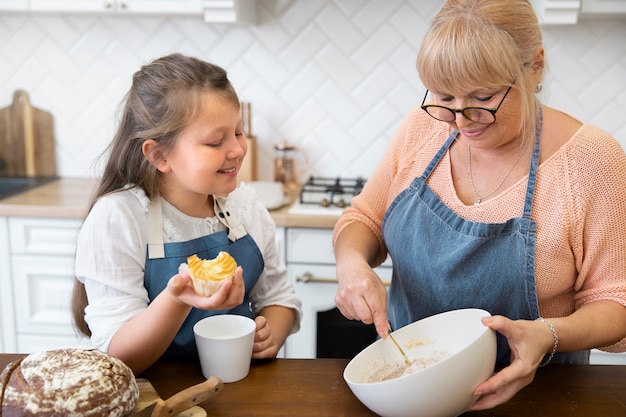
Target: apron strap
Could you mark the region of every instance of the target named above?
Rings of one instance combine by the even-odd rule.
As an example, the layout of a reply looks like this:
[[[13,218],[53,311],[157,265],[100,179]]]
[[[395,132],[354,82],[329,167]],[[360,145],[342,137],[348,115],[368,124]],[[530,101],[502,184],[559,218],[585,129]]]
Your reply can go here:
[[[458,135],[458,131],[453,130],[445,142],[439,150],[435,155],[422,174],[421,178],[425,181],[428,179],[432,172],[438,164],[443,156],[451,145]]]
[[[536,185],[537,174],[540,156],[540,144],[543,122],[543,115],[540,103],[538,103],[537,117],[536,122],[536,132],[534,141],[530,167],[528,176],[527,189],[523,214],[524,217],[530,218],[534,196],[534,192]]]
[[[228,237],[231,242],[233,242],[247,235],[247,232],[239,219],[228,210],[225,208],[225,197],[213,196],[214,202],[214,210],[218,220],[228,228]]]
[[[160,195],[156,194],[151,200],[148,206],[148,259],[156,259],[165,257],[164,242],[162,228],[162,208]]]

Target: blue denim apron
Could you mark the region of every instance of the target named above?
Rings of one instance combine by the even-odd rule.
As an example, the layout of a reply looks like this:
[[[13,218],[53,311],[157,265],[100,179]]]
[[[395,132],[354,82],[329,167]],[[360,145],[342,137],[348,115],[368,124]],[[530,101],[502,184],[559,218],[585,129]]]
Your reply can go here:
[[[396,197],[386,212],[382,226],[383,236],[393,263],[393,273],[389,296],[389,319],[394,330],[428,316],[455,309],[468,308],[483,308],[493,315],[503,315],[513,320],[522,319],[534,320],[540,316],[535,285],[535,256],[536,224],[531,215],[539,158],[541,123],[540,113],[532,155],[522,217],[513,218],[503,223],[485,223],[468,221],[459,216],[440,200],[427,184],[428,178],[456,137],[457,131],[453,132],[423,172],[422,176],[413,180],[411,184]],[[589,350],[579,352],[555,354],[552,363],[588,363]],[[498,346],[497,361],[503,363],[510,362],[510,351],[506,338],[498,333]]]
[[[243,303],[230,310],[215,310],[209,311],[193,308],[186,319],[163,357],[187,357],[198,355],[192,326],[201,319],[209,316],[228,313],[254,317],[250,306],[249,293],[256,283],[264,268],[264,261],[259,248],[236,217],[223,208],[223,202],[220,197],[215,197],[215,210],[217,218],[229,229],[185,242],[163,243],[161,198],[157,196],[151,202],[148,209],[148,218],[149,236],[144,278],[144,283],[151,301],[165,289],[170,278],[178,272],[179,264],[187,262],[187,257],[195,254],[204,259],[211,259],[217,256],[220,251],[226,251],[242,266],[245,286],[245,295]]]

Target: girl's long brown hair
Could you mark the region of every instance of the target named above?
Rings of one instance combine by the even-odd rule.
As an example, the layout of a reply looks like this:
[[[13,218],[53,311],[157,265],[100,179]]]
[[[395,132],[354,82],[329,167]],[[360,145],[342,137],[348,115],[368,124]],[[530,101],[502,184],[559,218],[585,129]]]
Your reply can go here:
[[[200,101],[203,93],[210,92],[219,94],[239,107],[239,99],[227,76],[226,71],[220,67],[195,58],[176,53],[155,60],[143,66],[133,75],[132,84],[124,99],[118,128],[105,154],[107,158],[105,169],[89,205],[89,211],[100,197],[119,190],[128,185],[142,188],[150,199],[159,191],[158,172],[149,162],[142,151],[143,141],[152,139],[159,143],[159,147],[164,153],[173,147],[179,134],[197,115],[200,110]],[[86,336],[92,336],[84,317],[88,301],[84,285],[75,278],[71,302],[72,317],[76,329]]]

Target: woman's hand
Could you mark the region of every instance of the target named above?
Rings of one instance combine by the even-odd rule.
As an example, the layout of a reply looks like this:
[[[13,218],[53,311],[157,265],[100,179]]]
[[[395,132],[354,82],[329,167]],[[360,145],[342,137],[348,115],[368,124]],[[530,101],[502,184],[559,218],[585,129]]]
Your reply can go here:
[[[552,333],[546,324],[538,321],[520,320],[511,320],[502,316],[495,316],[482,318],[483,324],[505,336],[508,340],[511,351],[511,364],[504,368],[476,387],[474,394],[480,398],[470,407],[470,411],[480,410],[492,408],[509,400],[518,392],[533,381],[537,369],[546,353],[551,351],[554,342]]]
[[[241,304],[243,301],[245,293],[245,288],[243,278],[243,271],[241,267],[237,267],[235,274],[232,280],[227,281],[222,284],[216,293],[210,296],[202,296],[196,293],[193,288],[190,281],[191,279],[188,273],[176,274],[168,281],[167,290],[179,303],[205,310],[225,310],[233,308]]]
[[[350,272],[340,272],[338,267],[337,274],[339,286],[334,300],[341,313],[348,319],[359,320],[366,324],[370,324],[374,323],[378,334],[384,339],[387,335],[389,328],[387,316],[387,291],[381,279],[367,263],[357,264],[353,263],[349,266],[342,268],[342,271],[348,270]]]

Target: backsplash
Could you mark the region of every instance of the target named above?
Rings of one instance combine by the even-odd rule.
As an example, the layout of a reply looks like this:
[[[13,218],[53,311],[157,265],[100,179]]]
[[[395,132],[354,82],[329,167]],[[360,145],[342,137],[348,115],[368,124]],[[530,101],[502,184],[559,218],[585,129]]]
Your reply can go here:
[[[111,139],[115,128],[117,107],[130,84],[131,76],[144,62],[172,52],[181,52],[199,57],[224,67],[243,101],[252,102],[252,129],[258,139],[259,179],[272,179],[273,146],[287,139],[307,153],[311,172],[318,175],[369,176],[403,117],[422,99],[423,89],[414,66],[417,50],[430,19],[441,5],[442,0],[312,0],[260,0],[258,4],[259,24],[254,26],[205,23],[201,17],[193,18],[0,14],[0,107],[9,106],[15,89],[26,89],[33,105],[54,114],[58,174],[67,177],[91,177],[99,175],[100,167],[95,161]],[[543,28],[548,66],[543,95],[545,102],[610,132],[626,146],[626,19],[581,20],[578,24]]]

